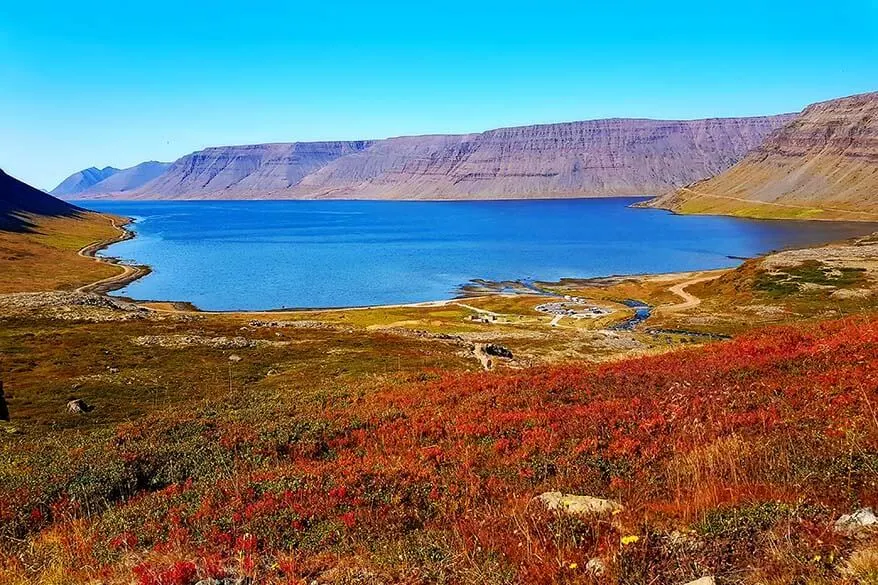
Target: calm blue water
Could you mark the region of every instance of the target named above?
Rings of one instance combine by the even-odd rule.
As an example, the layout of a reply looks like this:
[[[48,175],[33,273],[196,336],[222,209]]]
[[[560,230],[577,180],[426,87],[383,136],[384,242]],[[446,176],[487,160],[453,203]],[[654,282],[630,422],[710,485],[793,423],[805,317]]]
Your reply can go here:
[[[556,280],[560,278],[677,271],[729,267],[740,262],[728,256],[746,257],[787,246],[823,242],[873,230],[874,226],[818,222],[769,222],[717,217],[677,216],[664,211],[627,208],[637,198],[609,199],[464,202],[289,201],[210,201],[206,202],[136,201],[78,202],[84,207],[136,218],[137,238],[112,246],[105,254],[152,266],[153,272],[114,294],[140,299],[188,301],[205,310],[248,310],[290,307],[333,307],[415,302],[448,298],[471,279],[509,280],[522,279]]]

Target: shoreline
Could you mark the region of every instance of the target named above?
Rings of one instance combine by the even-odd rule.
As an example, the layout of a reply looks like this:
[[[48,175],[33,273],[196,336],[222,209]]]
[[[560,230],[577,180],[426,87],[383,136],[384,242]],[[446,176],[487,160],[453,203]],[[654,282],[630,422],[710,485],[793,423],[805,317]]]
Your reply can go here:
[[[135,304],[150,311],[164,313],[237,316],[274,315],[358,311],[405,308],[428,308],[443,307],[466,300],[511,296],[522,296],[521,293],[486,292],[481,294],[466,294],[452,298],[408,303],[399,303],[342,307],[315,307],[248,310],[203,310],[188,301],[163,301],[115,297]],[[123,273],[78,287],[75,292],[81,293],[90,293],[108,296],[110,292],[120,289],[134,281],[151,273],[151,268],[146,265],[130,265],[121,263],[118,258],[97,256],[97,252],[108,248],[114,244],[136,238],[136,233],[124,227],[134,222],[132,218],[123,218],[125,223],[117,223],[113,216],[101,213],[120,233],[115,239],[94,242],[80,249],[78,255],[94,259],[95,261],[123,268]],[[626,275],[613,275],[593,277],[583,279],[567,278],[560,279],[558,283],[569,281],[593,282],[597,284],[611,279],[624,278],[638,279],[649,278],[672,279],[676,277],[682,278],[698,273],[710,273],[714,279],[735,268],[720,268],[695,271],[687,271],[660,273],[645,273]],[[554,293],[550,296],[563,297],[561,293]],[[157,303],[168,307],[156,307]]]
[[[446,299],[413,302],[341,307],[314,307],[241,310],[204,310],[187,301],[135,299],[130,297],[113,297],[130,302],[150,311],[166,313],[212,315],[229,315],[236,316],[299,314],[333,312],[359,311],[383,309],[443,307],[463,300],[510,296],[521,296],[522,293],[508,293],[484,291],[480,294],[466,294],[466,285],[462,285],[460,290],[465,294]],[[94,242],[80,249],[78,255],[123,268],[123,273],[78,287],[75,292],[92,293],[106,296],[151,273],[152,269],[148,266],[123,264],[118,258],[97,256],[97,252],[108,248],[114,244],[136,238],[136,233],[125,227],[135,221],[131,218],[123,217],[124,223],[117,223],[115,217],[107,213],[92,212],[104,217],[120,232],[116,238]],[[645,279],[649,278],[666,279],[683,278],[697,274],[711,274],[711,280],[737,268],[735,267],[656,273],[642,273],[626,275],[616,274],[584,278],[567,277],[559,279],[558,283],[574,281],[599,285],[613,279]],[[763,257],[781,250],[772,250],[754,257]],[[823,246],[834,243],[830,241],[818,245]],[[750,258],[737,258],[743,262]],[[803,219],[797,221],[821,221]],[[837,222],[845,220],[821,220]],[[673,210],[662,210],[676,214]],[[154,305],[167,305],[167,307],[158,307]],[[564,296],[559,293],[551,296]]]
[[[91,212],[96,213],[109,221],[113,227],[120,232],[116,238],[94,242],[78,250],[77,255],[95,260],[97,262],[119,267],[123,269],[122,273],[83,285],[74,290],[78,293],[92,293],[105,295],[112,291],[120,289],[130,283],[151,273],[151,267],[144,265],[134,265],[124,264],[117,258],[96,256],[98,252],[107,249],[114,244],[136,238],[136,233],[124,227],[134,222],[132,218],[122,218],[124,223],[117,223],[116,218],[105,213]]]

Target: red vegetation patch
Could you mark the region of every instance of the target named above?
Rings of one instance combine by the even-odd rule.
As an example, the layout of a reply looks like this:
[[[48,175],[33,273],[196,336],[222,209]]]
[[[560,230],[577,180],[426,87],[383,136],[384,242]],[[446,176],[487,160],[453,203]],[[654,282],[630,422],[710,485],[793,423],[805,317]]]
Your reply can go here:
[[[832,519],[855,506],[878,504],[874,480],[878,462],[878,320],[857,318],[808,326],[769,329],[708,347],[597,366],[571,365],[510,373],[436,374],[363,393],[347,393],[311,412],[294,412],[262,403],[219,417],[213,409],[191,414],[170,413],[120,428],[114,438],[99,445],[98,458],[114,472],[96,479],[114,486],[91,497],[87,513],[79,489],[94,466],[88,458],[42,486],[4,486],[0,518],[17,519],[16,538],[41,530],[64,533],[75,519],[87,516],[88,557],[77,566],[102,567],[124,582],[131,554],[143,561],[132,570],[141,583],[187,585],[204,576],[239,575],[270,582],[378,574],[389,580],[555,583],[585,578],[586,561],[600,555],[617,582],[673,582],[710,573],[761,571],[767,576],[806,571],[816,576],[838,575],[840,560],[808,564],[782,560],[808,557],[842,559],[851,546],[830,533]],[[611,522],[589,522],[547,514],[531,498],[550,489],[620,500],[627,509]],[[766,544],[781,530],[787,537],[768,557]],[[670,534],[677,528],[689,535],[682,539]]]

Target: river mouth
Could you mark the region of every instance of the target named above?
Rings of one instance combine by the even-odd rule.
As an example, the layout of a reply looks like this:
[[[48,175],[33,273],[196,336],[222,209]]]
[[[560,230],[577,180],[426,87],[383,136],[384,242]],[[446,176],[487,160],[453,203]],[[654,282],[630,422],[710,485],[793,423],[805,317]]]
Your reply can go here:
[[[629,208],[644,197],[564,200],[424,202],[372,201],[84,201],[77,204],[99,211],[136,218],[130,227],[137,237],[111,246],[101,254],[150,267],[151,273],[112,293],[118,296],[144,300],[185,302],[206,311],[254,311],[408,304],[454,298],[476,279],[492,281],[556,281],[560,279],[691,271],[734,267],[743,259],[783,248],[814,245],[870,233],[878,228],[875,224],[840,222],[763,221],[724,217],[676,215],[662,210]]]

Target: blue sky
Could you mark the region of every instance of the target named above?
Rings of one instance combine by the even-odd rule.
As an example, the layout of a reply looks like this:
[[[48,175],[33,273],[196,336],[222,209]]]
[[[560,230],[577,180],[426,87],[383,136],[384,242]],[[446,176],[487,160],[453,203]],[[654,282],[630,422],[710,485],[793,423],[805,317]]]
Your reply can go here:
[[[126,167],[145,160],[171,160],[204,146],[295,140],[374,138],[408,134],[478,131],[501,126],[609,117],[689,118],[795,112],[813,101],[878,89],[878,0],[835,0],[831,2],[555,2],[295,2],[155,1],[147,3],[33,0],[0,4],[0,168],[37,186],[51,188],[70,173],[92,165]]]

